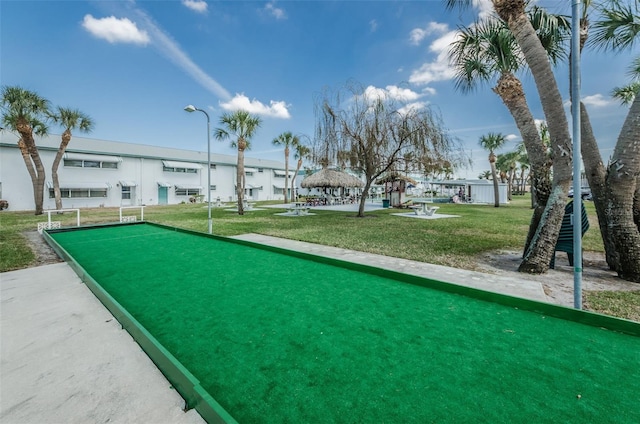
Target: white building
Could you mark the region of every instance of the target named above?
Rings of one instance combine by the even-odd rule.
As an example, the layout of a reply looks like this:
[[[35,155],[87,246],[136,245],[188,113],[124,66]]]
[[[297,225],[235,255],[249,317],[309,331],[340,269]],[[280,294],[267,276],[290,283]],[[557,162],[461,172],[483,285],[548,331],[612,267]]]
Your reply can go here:
[[[99,140],[73,136],[58,169],[63,208],[111,207],[143,205],[176,204],[188,201],[199,194],[207,201],[207,152],[201,152],[145,145]],[[9,202],[9,210],[34,210],[32,183],[17,143],[19,137],[6,131],[0,131],[0,198]],[[285,174],[283,162],[245,157],[245,195],[254,200],[282,200],[284,196]],[[229,155],[211,154],[211,201],[218,199],[227,202],[236,200],[235,182],[237,157]],[[46,174],[43,209],[55,209],[51,167],[61,140],[59,134],[35,138]]]

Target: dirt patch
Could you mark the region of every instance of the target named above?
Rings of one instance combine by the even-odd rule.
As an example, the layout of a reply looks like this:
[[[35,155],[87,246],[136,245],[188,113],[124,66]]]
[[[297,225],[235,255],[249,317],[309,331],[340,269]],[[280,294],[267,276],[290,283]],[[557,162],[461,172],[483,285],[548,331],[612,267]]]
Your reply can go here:
[[[62,262],[62,260],[49,245],[38,231],[28,231],[22,233],[27,241],[27,243],[33,252],[36,258],[34,262],[31,266],[38,266]]]
[[[567,255],[561,252],[556,252],[556,260],[555,269],[550,269],[546,274],[536,275],[521,273],[517,271],[521,261],[521,252],[499,251],[478,256],[477,270],[483,272],[505,276],[512,276],[516,279],[521,279],[539,282],[552,303],[572,307],[574,303],[574,268],[569,265]],[[609,270],[603,253],[593,252],[583,252],[583,267],[581,285],[583,291],[625,291],[640,290],[640,284],[622,280],[613,271]]]

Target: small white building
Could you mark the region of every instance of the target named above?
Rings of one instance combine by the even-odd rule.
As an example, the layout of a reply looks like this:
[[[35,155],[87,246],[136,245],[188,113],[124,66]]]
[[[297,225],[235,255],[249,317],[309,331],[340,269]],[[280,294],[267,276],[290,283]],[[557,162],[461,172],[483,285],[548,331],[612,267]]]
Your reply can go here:
[[[207,152],[202,152],[146,145],[100,140],[73,136],[58,169],[63,208],[109,207],[187,203],[197,196],[207,200]],[[9,210],[34,210],[32,183],[17,143],[18,138],[15,134],[0,130],[0,198],[9,202]],[[245,157],[245,195],[253,200],[284,200],[285,173],[283,162]],[[237,156],[211,154],[211,199],[229,202],[237,199],[235,189]],[[55,209],[51,167],[61,140],[60,134],[36,138],[36,142],[46,173],[43,209]]]

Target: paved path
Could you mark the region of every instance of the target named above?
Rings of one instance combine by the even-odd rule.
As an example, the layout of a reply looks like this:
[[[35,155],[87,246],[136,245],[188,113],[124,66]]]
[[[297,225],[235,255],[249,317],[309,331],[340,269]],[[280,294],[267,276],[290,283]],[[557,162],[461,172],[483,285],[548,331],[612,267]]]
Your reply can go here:
[[[6,424],[132,423],[205,423],[196,411],[183,412],[184,401],[140,348],[66,263],[59,263],[0,274],[0,328],[1,332],[0,391],[0,422]]]
[[[196,411],[183,412],[184,402],[146,355],[81,281],[65,262],[0,274],[0,322],[2,338],[0,370],[0,420],[3,424],[24,423],[203,423]],[[254,234],[246,234],[235,238],[384,268],[436,279],[443,281],[540,301],[548,301],[539,283],[456,269],[441,266]]]
[[[549,302],[540,283],[523,279],[514,280],[513,278],[447,267],[443,266],[367,253],[309,243],[290,240],[256,234],[244,234],[234,238],[308,253],[377,267],[433,279],[446,282],[538,301]]]

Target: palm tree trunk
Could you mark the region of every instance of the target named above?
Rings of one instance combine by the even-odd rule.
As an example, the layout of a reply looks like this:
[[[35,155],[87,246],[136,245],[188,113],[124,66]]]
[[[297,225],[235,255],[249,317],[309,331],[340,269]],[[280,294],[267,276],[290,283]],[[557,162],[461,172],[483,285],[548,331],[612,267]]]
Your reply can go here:
[[[493,0],[494,7],[499,16],[505,21],[517,41],[533,75],[547,122],[553,145],[554,160],[553,164],[554,176],[553,184],[549,199],[540,219],[538,227],[533,236],[519,268],[520,272],[541,273],[546,272],[554,254],[572,176],[571,138],[561,96],[546,52],[525,12],[525,0]]]
[[[284,152],[285,154],[285,174],[284,195],[284,202],[285,204],[289,203],[288,189],[288,185],[289,179],[288,181],[289,174],[288,176],[289,164],[289,155],[290,151],[288,146],[285,146]]]
[[[68,145],[71,139],[71,135],[70,131],[66,130],[62,135],[62,140],[53,162],[52,167],[52,176],[55,199],[56,209],[62,209],[61,193],[59,184],[58,169],[60,163]]]
[[[490,160],[490,167],[493,179],[494,193],[494,207],[499,207],[499,186],[497,178],[497,172],[495,162]]]
[[[500,78],[493,91],[497,93],[510,112],[523,138],[523,142],[530,160],[531,176],[532,208],[534,209],[523,251],[523,256],[529,248],[530,244],[539,224],[551,190],[551,161],[547,154],[545,146],[541,139],[533,116],[528,105],[521,81],[511,74],[505,72]]]
[[[619,268],[615,270],[622,279],[640,283],[640,232],[634,218],[634,199],[637,192],[638,175],[640,175],[640,117],[640,96],[636,96],[621,130],[614,152],[607,170],[606,184],[607,190],[608,225],[619,256]]]
[[[619,256],[609,230],[607,213],[606,176],[606,170],[603,164],[596,139],[593,133],[588,112],[582,101],[580,105],[581,121],[581,153],[586,173],[587,180],[592,193],[593,200],[597,215],[599,226],[605,249],[605,255],[607,263],[610,269],[617,270],[619,266]]]
[[[300,169],[301,169],[302,164],[302,160],[300,158],[297,163],[297,165],[295,173],[291,181],[291,187],[292,201],[295,201],[297,196],[296,197],[295,190],[295,182]]]
[[[21,137],[18,143],[24,161],[32,181],[33,192],[34,196],[35,215],[43,215],[43,199],[44,189],[45,171],[33,138],[32,129],[28,122],[22,120],[16,124],[16,128]]]
[[[243,206],[244,198],[244,184],[243,180],[244,172],[244,149],[240,148],[241,144],[239,141],[238,144],[237,172],[236,186],[237,202],[238,214],[243,216],[244,212]]]

